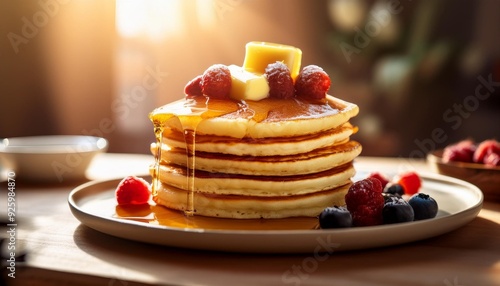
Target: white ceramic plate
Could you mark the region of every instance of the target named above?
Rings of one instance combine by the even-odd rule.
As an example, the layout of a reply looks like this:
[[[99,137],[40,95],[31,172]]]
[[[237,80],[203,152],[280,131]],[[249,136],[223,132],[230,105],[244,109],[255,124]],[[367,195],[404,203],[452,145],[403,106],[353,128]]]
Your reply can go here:
[[[116,218],[114,191],[120,180],[97,181],[87,183],[76,188],[70,193],[68,201],[72,212],[76,218],[89,227],[101,232],[114,236],[131,240],[169,246],[196,249],[236,252],[269,253],[308,253],[331,252],[388,246],[412,242],[440,235],[456,229],[468,223],[476,217],[482,206],[483,196],[480,190],[472,184],[446,176],[431,174],[421,174],[423,185],[421,191],[430,195],[439,203],[439,212],[436,218],[413,222],[380,226],[322,230],[317,229],[301,230],[219,230],[175,228],[135,221]],[[362,172],[356,177],[363,177]]]

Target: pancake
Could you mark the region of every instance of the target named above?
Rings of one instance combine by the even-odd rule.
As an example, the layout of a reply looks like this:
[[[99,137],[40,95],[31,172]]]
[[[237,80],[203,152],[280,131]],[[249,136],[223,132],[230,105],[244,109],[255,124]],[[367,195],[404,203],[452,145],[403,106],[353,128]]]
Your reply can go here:
[[[270,197],[289,196],[306,194],[335,188],[346,184],[350,182],[350,178],[356,173],[351,163],[348,163],[322,172],[306,175],[280,176],[266,176],[230,175],[223,173],[213,173],[196,170],[194,177],[194,192],[201,193],[223,195],[236,195]],[[159,177],[162,177],[162,183],[181,189],[188,190],[188,173],[185,167],[173,165],[161,165]],[[151,174],[155,171],[151,169]]]
[[[154,124],[183,133],[185,129],[196,130],[196,135],[211,135],[238,138],[265,138],[290,137],[316,133],[326,130],[334,129],[346,123],[359,112],[358,106],[327,94],[324,104],[296,99],[279,100],[267,98],[260,101],[233,102],[234,101],[199,98],[180,100],[156,109],[149,115]]]
[[[283,155],[288,155],[309,152],[315,149],[347,142],[349,138],[356,130],[350,123],[346,123],[336,128],[312,134],[290,137],[254,138],[249,137],[241,138],[235,138],[227,136],[220,136],[196,134],[196,152],[202,152],[229,154],[243,156],[270,156],[278,154]],[[185,135],[178,131],[168,129],[163,134],[162,143],[171,148],[177,148],[186,149]],[[156,148],[155,144],[152,148]]]
[[[270,219],[274,219],[303,216],[308,217],[316,217],[327,205],[345,205],[344,197],[348,190],[350,183],[336,188],[302,195],[271,197],[246,196],[228,195],[214,195],[202,193],[194,193],[194,214],[212,217],[230,218],[239,219],[253,219],[257,218]],[[173,187],[169,185],[162,184],[154,198],[156,203],[175,210],[186,211],[186,203],[187,191]]]
[[[154,124],[157,141],[151,145],[151,152],[156,156],[156,164],[150,168],[155,181],[153,193],[155,202],[166,207],[199,215],[240,219],[263,218],[280,218],[296,216],[317,216],[325,207],[344,204],[344,196],[355,173],[352,162],[362,151],[361,145],[349,137],[358,130],[349,123],[349,119],[358,113],[357,106],[328,95],[325,101],[313,103],[297,99],[287,100],[262,100],[258,102],[240,102],[235,106],[235,102],[214,100],[203,101],[187,99],[160,107],[151,113],[150,117]]]
[[[322,148],[316,149],[310,152],[291,155],[261,156],[239,156],[224,154],[218,154],[196,151],[196,169],[209,172],[220,173],[250,175],[273,176],[281,176],[316,173],[350,162],[361,153],[361,145],[355,141],[349,141],[342,144],[329,146]],[[171,148],[162,144],[161,160],[167,162],[183,166],[187,166],[188,161],[185,149],[175,148]],[[156,147],[154,143],[152,152],[155,153]]]

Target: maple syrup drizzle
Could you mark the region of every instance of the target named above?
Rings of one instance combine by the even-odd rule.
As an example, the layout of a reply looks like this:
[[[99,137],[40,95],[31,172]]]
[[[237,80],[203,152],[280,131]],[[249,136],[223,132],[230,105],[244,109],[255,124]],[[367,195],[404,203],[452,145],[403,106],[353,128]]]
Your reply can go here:
[[[239,118],[244,117],[260,122],[264,120],[280,121],[279,117],[271,116],[272,112],[278,110],[286,116],[300,114],[307,117],[314,117],[338,112],[344,106],[335,106],[325,103],[313,104],[299,100],[291,100],[285,103],[280,100],[267,99],[260,102],[253,102],[222,100],[196,97],[178,101],[171,104],[166,108],[161,107],[152,112],[152,118],[157,117],[154,121],[154,131],[156,139],[156,149],[155,164],[153,170],[153,177],[152,192],[154,197],[161,184],[160,169],[164,127],[169,120],[178,120],[182,129],[186,145],[187,163],[187,196],[183,219],[177,218],[179,212],[171,211],[167,212],[159,211],[158,206],[154,208],[154,213],[161,213],[161,219],[155,215],[154,223],[171,226],[195,227],[201,223],[204,228],[216,229],[220,227],[215,221],[226,221],[223,228],[236,229],[262,229],[262,220],[246,220],[245,226],[241,225],[241,221],[233,225],[227,222],[232,220],[195,216],[195,207],[194,203],[195,195],[195,187],[196,131],[198,124],[205,119],[212,118],[225,115],[231,117],[235,116]],[[311,224],[312,220],[306,219],[305,226],[301,221],[305,218],[294,218],[287,220],[280,219],[276,221],[285,222],[285,228],[299,229],[309,229],[314,228]],[[276,224],[270,223],[264,229],[276,229]],[[301,222],[296,227],[296,221]]]
[[[154,196],[160,187],[161,181],[160,177],[161,153],[163,142],[163,138],[164,126],[167,121],[173,120],[177,120],[182,129],[186,146],[186,157],[187,163],[186,167],[187,179],[187,192],[186,203],[184,213],[187,217],[193,216],[195,212],[194,200],[195,192],[194,192],[196,148],[195,143],[196,129],[198,125],[202,120],[204,116],[212,117],[220,113],[215,110],[210,115],[205,115],[210,110],[208,107],[208,101],[204,102],[197,99],[186,99],[188,100],[178,102],[169,112],[163,113],[160,119],[154,121],[156,142],[156,154],[153,175],[154,179],[152,192]]]
[[[156,142],[155,163],[153,169],[152,195],[156,197],[157,191],[161,186],[160,173],[161,153],[162,148],[161,148],[163,141],[163,133],[164,127],[160,124],[156,124],[155,122],[154,131]]]
[[[194,203],[194,190],[195,174],[196,158],[195,153],[196,148],[195,144],[196,134],[196,130],[184,129],[184,135],[186,144],[187,164],[187,184],[188,188],[186,202],[186,208],[184,212],[186,216],[193,216],[195,212]]]

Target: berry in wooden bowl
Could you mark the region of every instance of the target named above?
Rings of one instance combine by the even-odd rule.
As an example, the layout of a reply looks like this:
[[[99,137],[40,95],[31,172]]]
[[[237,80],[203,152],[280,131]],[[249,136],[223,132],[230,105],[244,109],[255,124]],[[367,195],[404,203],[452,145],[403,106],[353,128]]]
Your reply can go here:
[[[495,140],[486,140],[477,144],[470,140],[464,140],[448,146],[444,149],[440,150],[435,150],[427,155],[427,160],[432,169],[438,173],[460,179],[471,183],[480,188],[484,195],[485,200],[500,201],[500,166],[495,158],[498,154],[500,144]]]

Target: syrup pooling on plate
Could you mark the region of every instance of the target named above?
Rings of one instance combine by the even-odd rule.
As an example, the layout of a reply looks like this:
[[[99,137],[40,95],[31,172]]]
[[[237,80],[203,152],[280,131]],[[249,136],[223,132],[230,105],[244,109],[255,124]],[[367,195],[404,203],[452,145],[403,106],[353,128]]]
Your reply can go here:
[[[309,217],[299,217],[279,219],[256,219],[240,220],[208,217],[202,216],[187,216],[185,213],[169,209],[161,206],[144,204],[145,205],[117,205],[115,211],[117,218],[163,226],[184,229],[198,229],[221,230],[309,230],[317,228],[317,219]]]

